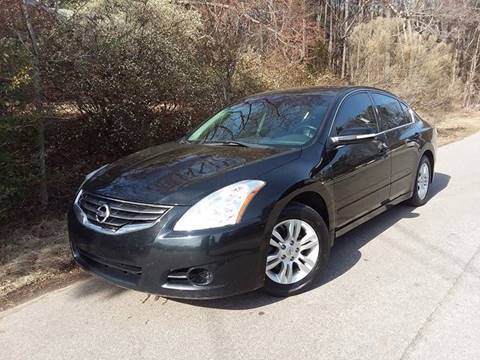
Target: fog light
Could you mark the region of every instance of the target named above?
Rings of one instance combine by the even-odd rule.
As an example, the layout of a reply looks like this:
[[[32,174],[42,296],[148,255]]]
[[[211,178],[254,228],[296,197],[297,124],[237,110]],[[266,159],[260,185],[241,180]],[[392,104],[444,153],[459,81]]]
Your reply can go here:
[[[211,272],[206,269],[198,268],[194,268],[190,270],[189,271],[187,275],[187,276],[190,281],[196,285],[206,285],[210,284],[213,280],[214,277],[212,272]]]

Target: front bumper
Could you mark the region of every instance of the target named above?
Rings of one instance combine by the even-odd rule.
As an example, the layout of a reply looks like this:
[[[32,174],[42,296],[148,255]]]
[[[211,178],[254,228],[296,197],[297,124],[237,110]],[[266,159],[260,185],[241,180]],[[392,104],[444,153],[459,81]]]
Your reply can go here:
[[[73,255],[77,263],[86,270],[110,282],[123,287],[174,298],[205,299],[224,297],[251,291],[263,286],[266,254],[265,227],[260,219],[239,226],[188,233],[179,233],[171,230],[172,217],[176,216],[174,210],[150,228],[121,234],[99,232],[87,227],[80,222],[72,209],[68,216],[69,237]],[[213,274],[213,279],[208,285],[197,285],[185,275],[193,269],[205,269]]]

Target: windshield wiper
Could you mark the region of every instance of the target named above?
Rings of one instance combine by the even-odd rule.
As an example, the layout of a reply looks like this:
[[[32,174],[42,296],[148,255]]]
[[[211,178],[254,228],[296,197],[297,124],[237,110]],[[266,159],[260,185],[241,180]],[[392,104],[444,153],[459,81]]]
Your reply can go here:
[[[272,146],[255,143],[250,143],[241,141],[233,140],[226,140],[222,141],[206,141],[200,142],[198,143],[203,145],[224,146],[234,146],[250,148],[260,148],[262,149],[271,148]]]
[[[271,146],[260,144],[252,143],[248,143],[240,141],[232,140],[228,140],[224,141],[214,141],[208,142],[210,141],[202,142],[201,144],[217,146],[234,146],[250,148],[258,148],[262,149],[271,148]]]
[[[202,144],[209,145],[231,146],[249,147],[253,147],[255,145],[253,144],[248,144],[243,142],[231,140],[227,140],[229,141],[207,141],[202,143]]]

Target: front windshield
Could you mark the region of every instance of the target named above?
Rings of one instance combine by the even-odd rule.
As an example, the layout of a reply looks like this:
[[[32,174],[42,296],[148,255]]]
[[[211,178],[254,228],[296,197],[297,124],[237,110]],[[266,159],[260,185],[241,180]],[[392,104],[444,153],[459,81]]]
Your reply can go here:
[[[238,104],[225,108],[208,120],[189,137],[187,141],[206,143],[220,143],[237,142],[245,144],[272,146],[301,146],[308,142],[316,133],[326,113],[328,107],[334,98],[332,93],[313,95],[308,94],[290,95],[270,95],[265,97],[250,99]]]

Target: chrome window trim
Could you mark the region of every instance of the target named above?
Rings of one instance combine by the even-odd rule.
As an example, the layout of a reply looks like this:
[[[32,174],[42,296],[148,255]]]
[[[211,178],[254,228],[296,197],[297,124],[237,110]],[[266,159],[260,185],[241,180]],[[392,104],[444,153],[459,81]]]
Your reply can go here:
[[[125,225],[115,230],[107,228],[102,227],[92,223],[88,220],[87,216],[78,203],[82,194],[84,193],[82,189],[80,189],[75,199],[73,208],[76,216],[80,223],[86,227],[90,229],[104,234],[113,235],[118,235],[132,232],[147,229],[152,227],[156,225],[174,206],[148,204],[128,201],[107,197],[100,195],[94,195],[109,200],[133,204],[136,205],[144,205],[149,206],[166,208],[166,210],[156,221],[143,224],[137,224]]]
[[[413,122],[412,122],[398,126],[397,127],[385,130],[378,133],[375,135],[379,135],[390,132],[391,131],[399,129],[404,127],[409,126],[413,124]]]
[[[332,137],[330,138],[333,143],[336,143],[340,141],[341,140],[345,141],[349,141],[367,139],[371,139],[375,138],[378,134],[379,133],[370,133],[370,134],[350,135],[342,136],[338,136]]]

